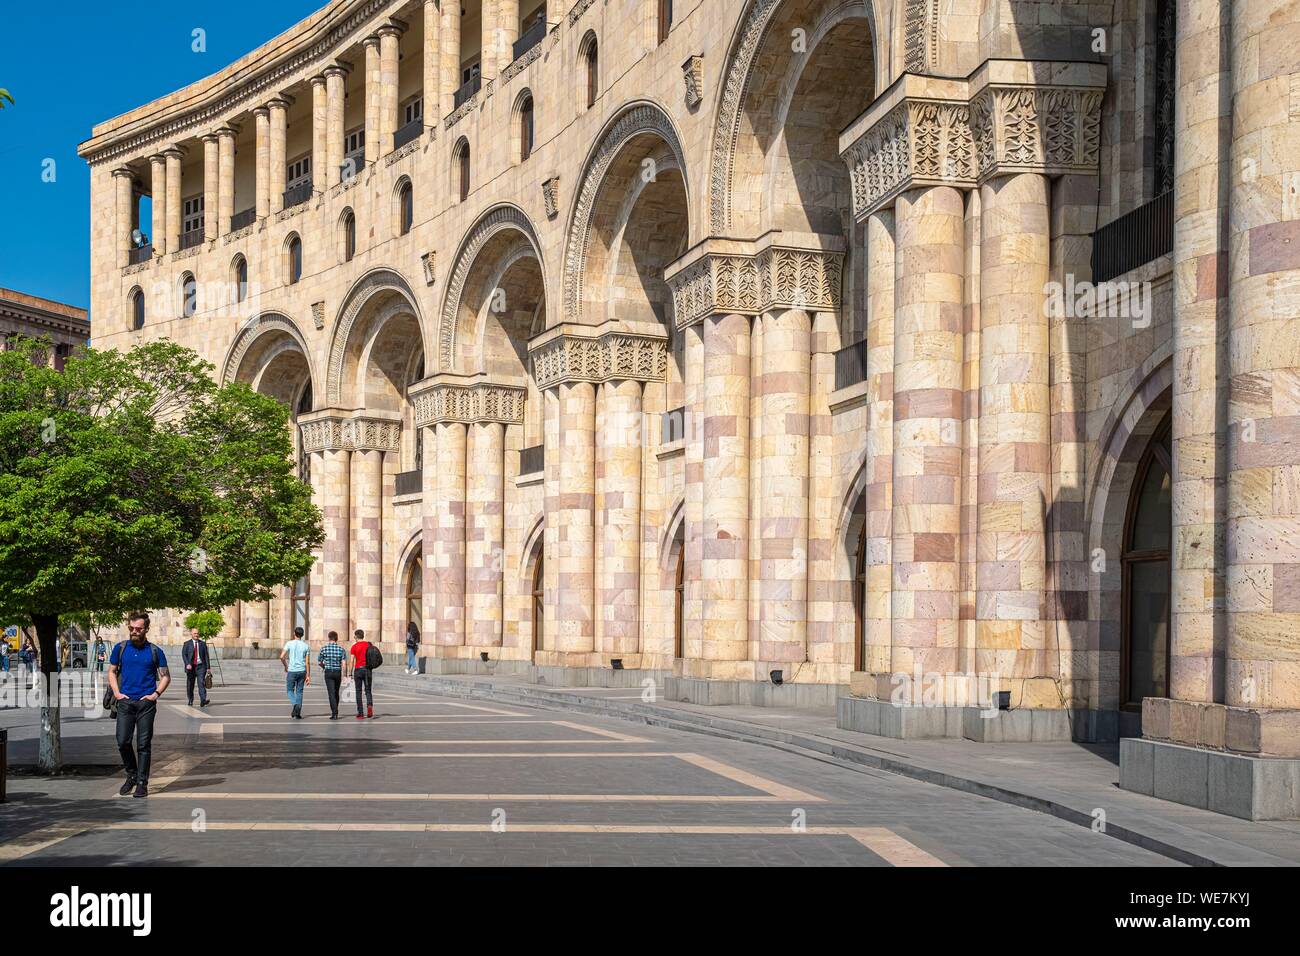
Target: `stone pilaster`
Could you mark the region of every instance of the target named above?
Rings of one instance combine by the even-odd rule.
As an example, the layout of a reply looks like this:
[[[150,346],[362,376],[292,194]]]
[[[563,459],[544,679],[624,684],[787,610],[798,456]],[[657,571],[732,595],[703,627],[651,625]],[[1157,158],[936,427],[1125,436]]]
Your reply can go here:
[[[499,42],[497,37],[500,0],[481,0],[480,73],[484,85],[496,77],[501,67]]]
[[[691,661],[703,660],[704,583],[703,578],[704,465],[705,372],[705,350],[702,325],[697,324],[684,328],[684,393],[686,412],[684,460],[684,534],[682,634],[682,654],[685,673],[693,677]]]
[[[595,585],[594,574],[595,413],[595,385],[585,381],[566,381],[553,388],[558,404],[558,485],[555,510],[547,510],[547,527],[554,523],[557,532],[555,550],[547,553],[547,568],[554,562],[557,572],[556,588],[547,590],[545,598],[548,605],[554,607],[555,628],[551,631],[548,617],[548,635],[552,638],[554,650],[562,654],[591,654],[594,650]],[[547,467],[551,456],[547,448]]]
[[[596,509],[600,538],[597,548],[597,651],[610,655],[630,655],[640,652],[640,546],[641,542],[643,426],[642,399],[643,383],[633,379],[618,379],[599,385],[597,427]]]
[[[439,88],[440,104],[432,118],[435,122],[453,112],[454,94],[460,85],[460,57],[461,11],[459,3],[443,1],[441,6],[440,67],[440,77]]]
[[[441,102],[441,17],[436,0],[423,0],[423,29],[422,62],[424,125],[428,126],[436,126]]]
[[[326,128],[325,171],[314,170],[314,175],[320,177],[327,188],[340,184],[343,160],[344,134],[345,80],[348,70],[347,66],[336,63],[326,68],[324,74],[326,81]]]
[[[364,40],[365,74],[365,159],[367,165],[376,162],[383,153],[379,139],[382,108],[380,36],[374,35]]]
[[[312,108],[312,157],[311,162],[314,193],[322,191],[326,184],[329,115],[328,102],[328,83],[324,74],[311,78]]]
[[[495,421],[484,421],[469,425],[465,566],[466,645],[473,649],[502,647],[503,629],[504,512],[505,508],[505,424]]]
[[[406,25],[395,20],[380,27],[378,33],[380,40],[379,110],[378,123],[379,147],[378,155],[385,155],[393,150],[393,136],[398,127],[399,69],[399,39]]]
[[[437,622],[437,570],[436,563],[438,532],[441,510],[438,506],[437,489],[439,467],[435,426],[416,423],[423,431],[422,491],[421,514],[422,544],[422,604],[423,618],[420,623],[422,639],[436,650]]]
[[[209,241],[214,240],[218,236],[220,167],[219,154],[219,137],[215,132],[202,136],[204,151],[204,227],[205,239]]]
[[[260,219],[265,218],[270,214],[271,206],[271,149],[270,110],[266,107],[254,108],[256,153],[255,160],[255,201],[256,217]]]
[[[166,162],[166,189],[167,193],[166,214],[166,248],[169,253],[179,251],[182,222],[182,163],[185,152],[182,146],[174,145],[164,151]]]
[[[349,596],[350,584],[350,525],[351,483],[350,451],[336,448],[314,452],[311,468],[313,500],[322,511],[325,537],[320,558],[313,567],[310,581],[312,632],[319,636],[335,629],[343,639],[350,636]]]
[[[166,157],[160,153],[149,157],[151,172],[151,220],[153,254],[158,257],[168,251],[166,235],[167,227],[167,188]]]
[[[115,224],[114,233],[119,267],[126,267],[130,261],[131,239],[135,219],[134,210],[136,185],[134,175],[128,167],[121,167],[113,171],[115,194]]]
[[[352,452],[350,464],[350,549],[349,558],[351,565],[349,604],[351,627],[363,629],[371,640],[382,641],[382,527],[383,451],[371,449],[359,449]]]
[[[1024,685],[1022,679],[1049,675],[1046,646],[1046,522],[1050,447],[1050,400],[1048,384],[1048,324],[1044,299],[1049,275],[1049,216],[1047,179],[1039,173],[1022,173],[992,179],[981,188],[981,301],[976,613],[976,672],[997,674],[1016,707],[1061,706],[1064,702],[1051,683]]]
[[[224,126],[217,131],[219,146],[218,152],[219,172],[217,213],[217,235],[224,235],[229,231],[231,220],[234,214],[235,188],[234,179],[236,127]],[[207,214],[211,215],[213,211],[209,210]]]
[[[466,481],[467,425],[454,421],[443,421],[435,427],[438,465],[436,506],[439,511],[436,536],[432,543],[435,572],[436,642],[441,647],[461,647],[465,645],[466,626],[465,587]]]
[[[287,166],[286,144],[287,136],[287,110],[293,99],[284,93],[269,101],[269,208],[271,213],[278,213],[284,209],[284,195],[286,188]]]
[[[926,672],[953,674],[957,667],[960,507],[964,275],[962,195],[953,187],[939,186],[911,190],[899,196],[895,207],[896,229],[893,440],[892,605],[892,672],[911,672],[916,665]]]
[[[496,7],[496,38],[498,70],[503,70],[513,62],[513,45],[519,38],[519,0],[494,0]]]

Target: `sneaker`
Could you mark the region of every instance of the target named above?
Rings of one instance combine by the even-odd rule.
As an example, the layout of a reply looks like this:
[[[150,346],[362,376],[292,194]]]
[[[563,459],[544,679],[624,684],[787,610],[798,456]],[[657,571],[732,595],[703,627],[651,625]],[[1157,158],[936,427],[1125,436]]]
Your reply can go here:
[[[146,782],[140,782],[137,786],[134,792],[134,797],[139,798],[148,797],[148,788]]]
[[[332,714],[329,719],[332,720],[337,720],[338,718],[338,714]]]
[[[367,709],[367,718],[373,718],[373,708],[368,706]]]
[[[357,720],[362,720],[366,719],[364,715],[359,713],[356,717]]]
[[[206,700],[203,700],[200,705],[200,707],[206,707],[209,705],[210,701]]]
[[[135,777],[128,777],[125,782],[119,790],[119,796],[125,796],[130,794],[136,785]]]

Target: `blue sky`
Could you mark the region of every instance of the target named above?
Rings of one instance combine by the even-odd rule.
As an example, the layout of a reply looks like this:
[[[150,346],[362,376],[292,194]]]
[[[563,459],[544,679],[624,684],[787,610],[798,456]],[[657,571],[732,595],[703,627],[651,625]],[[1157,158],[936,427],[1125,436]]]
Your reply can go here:
[[[89,178],[87,165],[76,154],[77,145],[89,137],[93,126],[217,71],[321,7],[327,0],[200,0],[183,3],[73,0],[47,8],[43,3],[9,4],[0,16],[0,88],[8,89],[16,102],[0,110],[0,285],[82,307],[89,307]],[[205,30],[206,52],[193,51],[195,28]]]

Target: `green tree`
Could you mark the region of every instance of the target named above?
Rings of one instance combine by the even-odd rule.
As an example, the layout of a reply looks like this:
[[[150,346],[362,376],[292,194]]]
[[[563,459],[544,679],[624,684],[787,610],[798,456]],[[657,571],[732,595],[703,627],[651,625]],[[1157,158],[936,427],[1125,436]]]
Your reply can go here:
[[[190,613],[184,620],[184,626],[187,632],[191,629],[197,628],[201,639],[209,641],[218,636],[225,624],[224,618],[220,612],[215,610],[204,610]]]
[[[54,671],[59,620],[118,617],[136,608],[218,609],[239,601],[260,601],[307,573],[323,537],[319,513],[293,467],[286,407],[239,384],[215,385],[211,366],[185,347],[161,340],[125,352],[84,350],[57,371],[44,362],[49,343],[22,339],[12,351],[0,353],[0,620],[29,619],[37,632],[45,678]],[[51,773],[62,765],[56,694],[44,702],[39,767]]]
[[[0,88],[0,109],[4,109],[5,101],[12,105],[14,103],[14,99],[7,89]]]

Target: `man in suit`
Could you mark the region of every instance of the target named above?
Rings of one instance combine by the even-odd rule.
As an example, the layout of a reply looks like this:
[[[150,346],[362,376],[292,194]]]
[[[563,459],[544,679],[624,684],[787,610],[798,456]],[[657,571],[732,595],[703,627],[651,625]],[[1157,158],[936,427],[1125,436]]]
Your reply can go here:
[[[184,663],[186,674],[187,697],[189,705],[193,707],[196,682],[200,693],[201,707],[205,707],[209,704],[206,686],[206,677],[210,663],[208,644],[201,637],[197,628],[191,628],[190,639],[185,642],[182,648],[181,658]]]

